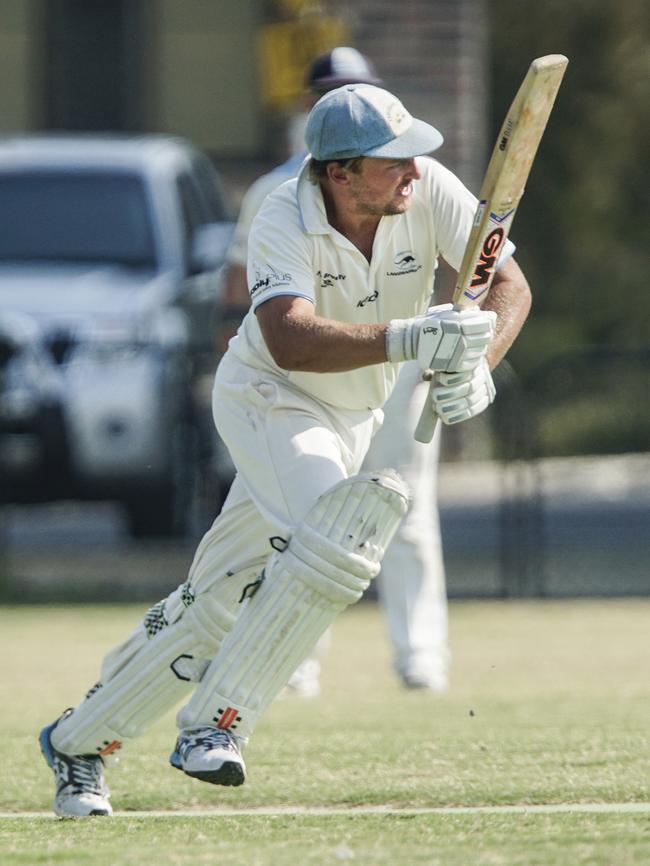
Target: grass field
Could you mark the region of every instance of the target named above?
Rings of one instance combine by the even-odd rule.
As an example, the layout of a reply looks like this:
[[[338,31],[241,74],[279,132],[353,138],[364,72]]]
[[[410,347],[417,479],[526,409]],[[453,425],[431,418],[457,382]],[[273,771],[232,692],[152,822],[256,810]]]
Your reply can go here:
[[[372,602],[352,607],[335,624],[332,648],[324,663],[322,697],[313,700],[285,699],[274,703],[246,752],[250,778],[240,789],[221,789],[189,779],[168,766],[167,758],[174,739],[173,713],[108,770],[117,817],[77,822],[56,821],[42,814],[50,809],[53,785],[35,741],[39,728],[76,700],[96,677],[99,659],[139,618],[140,607],[73,607],[5,608],[0,613],[3,671],[0,698],[0,862],[4,864],[88,864],[114,866],[154,862],[158,866],[319,866],[349,862],[366,866],[633,866],[650,864],[650,813],[612,805],[611,811],[509,811],[501,807],[524,805],[634,804],[650,802],[649,712],[650,708],[650,600],[564,602],[458,602],[451,605],[452,689],[444,696],[404,692],[393,677],[380,613]],[[429,811],[435,808],[483,806],[485,811]]]

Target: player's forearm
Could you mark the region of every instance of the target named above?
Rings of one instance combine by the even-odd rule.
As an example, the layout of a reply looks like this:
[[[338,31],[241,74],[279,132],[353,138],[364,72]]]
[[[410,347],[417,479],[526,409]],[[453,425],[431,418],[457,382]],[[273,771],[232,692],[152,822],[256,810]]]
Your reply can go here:
[[[386,326],[378,324],[352,324],[326,319],[316,316],[305,317],[288,314],[283,321],[282,335],[264,335],[277,365],[286,370],[321,373],[346,371],[386,362]]]
[[[530,310],[532,299],[530,289],[526,279],[516,262],[511,258],[500,268],[495,277],[483,308],[494,310],[497,314],[496,333],[488,349],[487,358],[490,366],[493,370],[503,358],[521,330]]]

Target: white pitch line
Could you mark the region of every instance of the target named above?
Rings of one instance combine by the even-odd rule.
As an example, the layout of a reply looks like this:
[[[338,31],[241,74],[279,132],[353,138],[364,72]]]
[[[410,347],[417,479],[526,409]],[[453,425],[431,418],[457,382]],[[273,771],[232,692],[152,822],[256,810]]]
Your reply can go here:
[[[210,810],[190,810],[168,811],[159,810],[143,811],[121,811],[114,813],[114,818],[173,818],[186,817],[215,818],[273,816],[329,816],[384,815],[392,816],[409,815],[505,814],[546,814],[567,813],[582,814],[593,813],[626,814],[632,813],[643,814],[650,814],[650,802],[633,802],[629,803],[576,803],[520,805],[395,808],[383,806],[366,806],[345,808],[337,807],[265,807],[246,809]],[[0,812],[0,819],[16,819],[57,818],[52,812],[33,811],[35,812]]]

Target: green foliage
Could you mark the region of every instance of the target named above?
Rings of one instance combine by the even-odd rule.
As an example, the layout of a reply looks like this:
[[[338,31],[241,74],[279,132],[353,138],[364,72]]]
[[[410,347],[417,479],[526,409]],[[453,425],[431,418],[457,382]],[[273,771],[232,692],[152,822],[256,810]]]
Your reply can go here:
[[[584,396],[571,406],[571,411],[567,413],[566,406],[552,406],[545,412],[538,429],[539,440],[543,445],[544,456],[573,456],[587,453],[600,454],[633,453],[645,451],[648,446],[648,435],[642,424],[644,419],[629,414],[629,406],[621,401],[620,415],[613,414],[611,405],[605,405],[592,396]]]
[[[518,368],[527,370],[548,353],[579,344],[640,345],[650,344],[650,294],[647,283],[647,136],[650,125],[650,53],[648,49],[648,8],[645,0],[549,0],[541,4],[516,0],[490,0],[493,89],[493,137],[532,58],[553,52],[567,55],[570,63],[536,160],[512,233],[518,247],[517,257],[529,279],[535,298],[529,329],[515,345],[511,357]],[[554,318],[561,323],[552,345],[534,332],[537,316],[545,329]],[[573,319],[575,327],[567,332],[565,317]]]
[[[586,454],[607,454],[645,452],[650,448],[650,415],[647,410],[650,387],[650,350],[614,351],[601,346],[558,355],[550,362],[539,367],[525,383],[529,410],[535,425],[535,451],[538,456],[562,456]]]

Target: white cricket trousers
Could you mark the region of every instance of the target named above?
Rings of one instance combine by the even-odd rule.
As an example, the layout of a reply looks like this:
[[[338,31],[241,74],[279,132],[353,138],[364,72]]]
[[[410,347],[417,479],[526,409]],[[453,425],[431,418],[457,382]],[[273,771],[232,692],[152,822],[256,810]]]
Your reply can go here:
[[[425,677],[441,690],[447,687],[449,660],[447,595],[437,499],[437,472],[439,459],[441,423],[431,444],[418,443],[412,436],[428,393],[428,383],[422,381],[420,368],[415,361],[404,364],[394,390],[385,407],[385,421],[373,440],[363,466],[363,470],[375,470],[388,466],[393,467],[410,487],[412,498],[409,510],[387,550],[377,582],[378,592],[383,608],[394,653],[394,666],[398,674],[404,677]]]
[[[321,495],[342,480],[359,472],[373,434],[381,422],[382,411],[345,411],[327,407],[281,380],[246,366],[226,355],[219,364],[213,390],[213,415],[219,434],[227,446],[237,470],[235,489],[240,509],[248,499],[251,521],[259,523],[261,536],[267,541],[268,525],[274,526],[277,534],[286,533],[299,523]],[[220,520],[218,516],[212,531],[217,530]],[[229,508],[230,495],[223,508]]]

